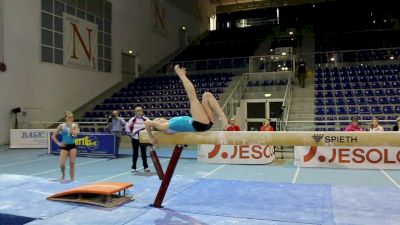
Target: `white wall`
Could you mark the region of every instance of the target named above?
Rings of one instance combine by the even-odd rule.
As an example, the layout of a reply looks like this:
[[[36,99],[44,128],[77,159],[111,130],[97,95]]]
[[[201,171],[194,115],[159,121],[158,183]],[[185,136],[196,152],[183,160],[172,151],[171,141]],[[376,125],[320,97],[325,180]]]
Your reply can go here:
[[[145,70],[174,51],[179,47],[178,28],[182,26],[188,27],[189,36],[196,36],[205,31],[204,26],[190,14],[181,9],[174,4],[164,0],[159,1],[166,11],[167,32],[166,36],[155,33],[152,27],[153,19],[153,11],[151,7],[151,1],[145,0],[111,0],[113,7],[112,35],[112,73],[93,72],[40,62],[40,21],[41,0],[4,0],[4,44],[5,62],[8,68],[7,72],[0,72],[0,143],[7,143],[9,139],[9,128],[11,120],[10,110],[15,107],[22,107],[27,113],[25,121],[55,121],[61,118],[65,110],[73,111],[117,83],[121,80],[121,51],[132,49],[139,54],[139,60]]]

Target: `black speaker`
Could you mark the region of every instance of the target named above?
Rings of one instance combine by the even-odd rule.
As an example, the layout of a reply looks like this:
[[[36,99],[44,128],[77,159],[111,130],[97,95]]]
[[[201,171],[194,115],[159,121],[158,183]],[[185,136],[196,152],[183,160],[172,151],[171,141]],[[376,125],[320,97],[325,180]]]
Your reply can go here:
[[[20,113],[21,112],[21,108],[19,107],[15,108],[10,111],[13,113]]]

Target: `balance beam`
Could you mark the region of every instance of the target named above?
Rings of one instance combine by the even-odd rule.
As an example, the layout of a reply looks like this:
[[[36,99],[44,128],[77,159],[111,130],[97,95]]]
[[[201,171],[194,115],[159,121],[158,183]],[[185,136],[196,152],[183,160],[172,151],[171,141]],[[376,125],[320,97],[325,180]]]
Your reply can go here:
[[[162,182],[153,205],[152,206],[158,208],[162,208],[162,203],[168,188],[180,156],[185,144],[212,144],[235,145],[249,145],[253,144],[266,145],[289,146],[371,146],[383,146],[400,147],[400,132],[321,132],[299,131],[286,131],[268,132],[246,131],[236,131],[232,132],[226,131],[210,131],[206,132],[186,132],[171,134],[163,132],[153,132],[158,144],[176,144],[169,163],[165,175],[163,171],[157,155],[154,148],[151,155],[153,161],[156,166],[157,173]],[[149,143],[149,137],[145,130],[139,133],[139,139],[140,143]]]
[[[400,147],[400,132],[323,132],[301,131],[281,131],[271,132],[249,131],[210,131],[206,132],[185,132],[172,134],[168,134],[164,132],[153,132],[158,144],[212,144],[235,145],[249,145],[253,144],[266,145],[289,146],[374,146],[383,146]],[[146,131],[140,131],[139,140],[142,143],[149,143],[149,138]]]

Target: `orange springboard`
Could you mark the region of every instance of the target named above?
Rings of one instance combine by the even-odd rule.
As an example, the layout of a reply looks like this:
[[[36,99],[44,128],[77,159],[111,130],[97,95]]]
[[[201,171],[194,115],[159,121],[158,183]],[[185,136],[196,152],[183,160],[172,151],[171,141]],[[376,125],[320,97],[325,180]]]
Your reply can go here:
[[[98,205],[106,207],[113,207],[128,201],[132,201],[133,197],[117,195],[114,194],[134,186],[130,183],[120,182],[99,182],[85,185],[54,194],[46,198],[49,200],[62,201],[83,203],[90,204]]]
[[[50,196],[47,198],[53,198],[62,196],[66,195],[77,194],[81,194],[86,193],[90,194],[109,195],[129,188],[133,186],[134,185],[130,183],[118,182],[102,182],[98,183],[95,183],[82,186],[70,189],[67,190]]]

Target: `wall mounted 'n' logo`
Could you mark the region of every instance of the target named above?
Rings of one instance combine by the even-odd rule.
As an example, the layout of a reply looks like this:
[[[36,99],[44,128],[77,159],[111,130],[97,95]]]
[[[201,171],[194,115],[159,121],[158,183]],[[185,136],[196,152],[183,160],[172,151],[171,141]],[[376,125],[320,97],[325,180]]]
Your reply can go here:
[[[64,65],[82,69],[96,70],[97,65],[98,45],[98,28],[97,24],[76,17],[68,14],[64,13],[63,30],[64,31],[63,38],[63,48],[64,52],[63,63]]]
[[[93,59],[93,65],[94,63],[94,56],[92,55],[91,38],[92,29],[86,28],[86,29],[88,36],[87,45],[85,42],[82,37],[76,24],[75,23],[71,23],[71,24],[73,31],[73,51],[71,57],[71,58],[75,59],[79,59],[79,58],[76,54],[76,37],[78,37],[78,40],[79,42],[83,48],[87,58],[90,63]]]
[[[165,8],[161,8],[156,0],[155,2],[154,0],[154,10],[155,22],[154,26],[163,30],[165,29]]]

